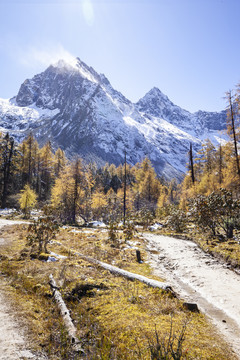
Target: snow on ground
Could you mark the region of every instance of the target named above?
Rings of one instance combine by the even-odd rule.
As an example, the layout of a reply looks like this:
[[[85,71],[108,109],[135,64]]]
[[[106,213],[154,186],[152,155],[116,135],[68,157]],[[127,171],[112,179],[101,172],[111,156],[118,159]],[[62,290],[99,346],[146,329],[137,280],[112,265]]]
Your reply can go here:
[[[89,226],[93,227],[97,227],[106,228],[107,226],[104,222],[100,221],[93,221],[89,223]]]
[[[0,209],[0,216],[6,216],[11,214],[15,212],[16,210],[17,209],[3,208],[5,209]]]
[[[163,225],[158,223],[156,223],[152,225],[149,227],[150,232],[151,231],[157,230],[161,228],[162,228]]]
[[[60,260],[68,258],[66,257],[68,256],[64,256],[59,254],[53,253],[55,252],[50,252],[50,256],[48,258],[47,262],[54,262]]]
[[[218,262],[209,255],[204,253],[196,244],[190,241],[182,240],[160,235],[148,234],[144,234],[145,238],[147,239],[151,265],[155,270],[156,274],[164,278],[170,283],[173,288],[185,301],[197,303],[200,310],[210,317],[213,322],[231,345],[236,354],[240,354],[240,308],[239,304],[240,292],[240,276]]]

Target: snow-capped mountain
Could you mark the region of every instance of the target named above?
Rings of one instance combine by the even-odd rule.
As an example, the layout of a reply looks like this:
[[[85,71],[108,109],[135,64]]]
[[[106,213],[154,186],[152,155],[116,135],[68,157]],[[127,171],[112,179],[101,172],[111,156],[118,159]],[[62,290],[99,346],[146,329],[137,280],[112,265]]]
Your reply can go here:
[[[78,58],[71,62],[60,61],[56,64],[50,66],[43,72],[24,82],[21,86],[17,96],[9,100],[0,100],[0,124],[1,130],[10,132],[17,140],[22,140],[30,130],[42,145],[49,139],[55,148],[59,146],[66,151],[67,155],[79,154],[87,161],[96,161],[99,165],[106,162],[118,164],[123,163],[126,150],[128,162],[135,164],[148,155],[158,174],[164,176],[168,179],[175,177],[180,179],[186,169],[187,155],[191,141],[195,149],[199,147],[202,141],[208,138],[215,143],[220,141],[221,131],[225,128],[226,120],[226,115],[224,111],[220,113],[199,112],[192,114],[175,105],[157,87],[150,90],[138,103],[134,104],[113,88],[108,80],[103,74],[99,74]]]

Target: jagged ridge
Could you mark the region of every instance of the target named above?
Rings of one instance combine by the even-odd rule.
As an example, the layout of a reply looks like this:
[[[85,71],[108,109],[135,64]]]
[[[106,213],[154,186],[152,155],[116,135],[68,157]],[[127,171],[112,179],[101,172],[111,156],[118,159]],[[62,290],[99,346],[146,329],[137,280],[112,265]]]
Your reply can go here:
[[[204,139],[209,138],[215,143],[221,141],[219,132],[226,126],[226,115],[224,111],[220,113],[198,112],[193,114],[175,105],[158,89],[154,88],[135,104],[131,103],[127,98],[113,88],[105,75],[100,74],[77,58],[71,62],[60,61],[56,64],[50,66],[43,72],[24,82],[21,86],[17,96],[10,100],[0,100],[1,129],[9,132],[19,140],[31,130],[41,144],[50,139],[55,147],[59,146],[65,150],[68,155],[79,154],[87,161],[95,161],[99,164],[106,162],[112,162],[117,165],[123,162],[125,149],[126,150],[129,162],[133,164],[148,156],[152,162],[158,174],[164,176],[168,179],[175,177],[180,179],[186,170],[187,153],[191,141],[196,150]]]

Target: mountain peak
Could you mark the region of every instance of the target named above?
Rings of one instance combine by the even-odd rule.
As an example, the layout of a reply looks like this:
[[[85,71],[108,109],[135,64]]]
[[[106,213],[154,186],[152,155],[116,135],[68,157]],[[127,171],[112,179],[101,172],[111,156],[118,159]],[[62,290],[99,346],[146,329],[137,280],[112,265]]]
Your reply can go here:
[[[74,58],[69,58],[69,60],[61,59],[56,63],[52,66],[61,70],[62,69],[68,71],[75,71],[81,74],[82,77],[92,82],[97,83],[103,84],[105,86],[111,86],[110,82],[104,74],[99,74],[91,67],[90,67],[78,57]]]
[[[64,59],[59,59],[55,64],[54,62],[53,67],[56,67],[60,69],[63,68],[72,67],[76,67],[77,65],[77,59],[73,59],[73,58],[68,60]]]
[[[151,115],[164,118],[164,110],[167,109],[172,108],[174,105],[165,94],[162,93],[159,88],[155,87],[154,86],[151,90],[146,93],[144,97],[139,100],[136,105],[137,105],[139,111],[151,114]]]
[[[71,57],[73,58],[69,58],[69,60],[64,59],[60,59],[58,62],[53,65],[53,67],[66,71],[75,71],[80,73],[83,78],[85,78],[90,81],[95,83],[99,82],[99,76],[97,72],[91,67],[90,67],[79,58],[75,58]]]
[[[162,93],[160,89],[156,87],[153,87],[144,97],[145,99],[146,95],[148,97],[152,97],[161,98],[162,100],[170,102],[169,98],[163,93]]]

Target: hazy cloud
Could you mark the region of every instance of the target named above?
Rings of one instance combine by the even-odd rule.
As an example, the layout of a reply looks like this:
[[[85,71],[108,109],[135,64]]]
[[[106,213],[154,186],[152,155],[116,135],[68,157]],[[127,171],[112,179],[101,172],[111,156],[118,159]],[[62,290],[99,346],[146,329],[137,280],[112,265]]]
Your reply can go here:
[[[27,49],[20,49],[19,52],[18,58],[21,64],[22,64],[29,67],[48,66],[55,63],[59,60],[62,59],[68,61],[72,61],[75,57],[66,50],[65,50],[63,46],[59,44],[60,45],[54,46],[52,46],[45,48],[28,47]]]

